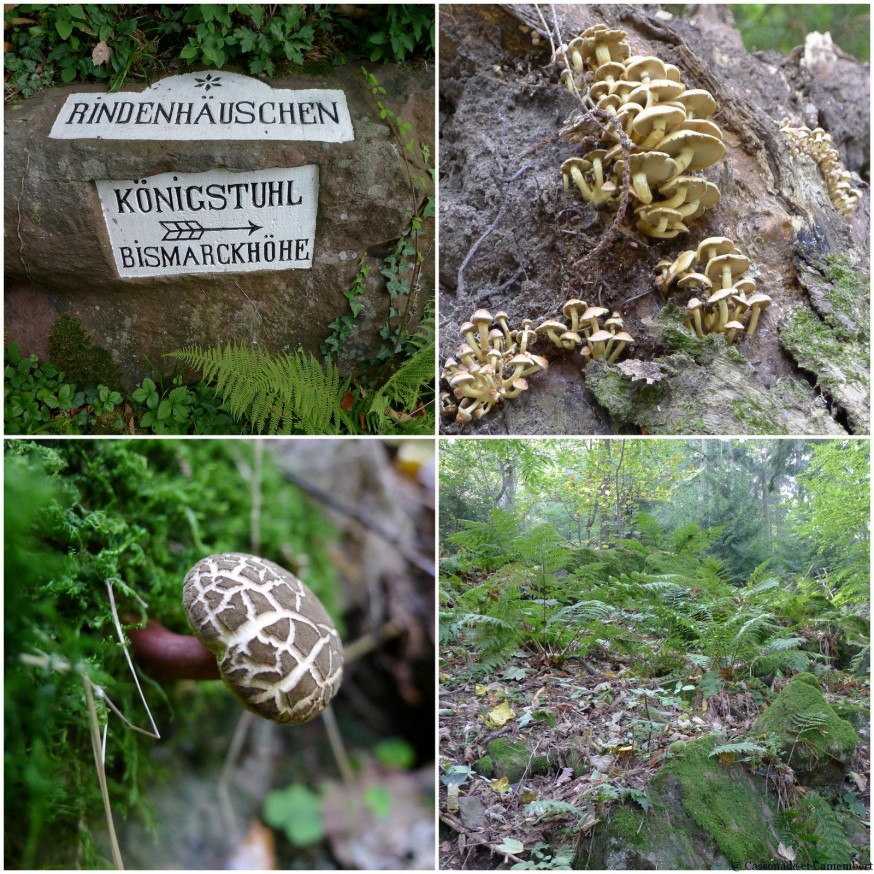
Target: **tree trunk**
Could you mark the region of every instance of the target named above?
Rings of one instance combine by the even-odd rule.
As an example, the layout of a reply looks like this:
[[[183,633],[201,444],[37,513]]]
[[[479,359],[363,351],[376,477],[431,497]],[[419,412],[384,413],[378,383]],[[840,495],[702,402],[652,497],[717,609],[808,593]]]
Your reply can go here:
[[[519,6],[446,6],[441,9],[441,335],[443,359],[456,353],[460,327],[478,307],[507,311],[511,328],[559,317],[563,302],[574,297],[618,311],[637,342],[631,360],[614,364],[592,363],[583,377],[580,354],[549,349],[539,338],[534,352],[550,358],[549,370],[528,377],[529,389],[471,424],[459,427],[451,414],[443,417],[444,433],[519,434],[649,433],[654,434],[839,434],[869,432],[868,186],[856,174],[867,176],[868,68],[816,36],[789,55],[745,52],[728,7],[701,5],[690,19],[673,18],[655,6],[587,5],[547,7]],[[559,84],[547,29],[565,43],[598,21],[625,31],[632,55],[654,55],[678,67],[687,88],[705,88],[715,97],[726,156],[703,175],[720,188],[721,201],[674,240],[656,240],[640,234],[630,213],[611,231],[616,206],[597,209],[563,187],[559,168],[565,159],[599,147],[598,129],[583,121],[588,144],[572,144],[558,135],[568,118],[583,114],[580,101]],[[653,285],[655,265],[711,236],[728,236],[753,263],[748,274],[773,301],[754,336],[728,347],[719,335],[695,342],[682,326],[683,294],[675,295],[667,308]],[[827,126],[863,197],[850,221],[835,210],[815,162],[792,152],[779,124],[785,116],[796,126]]]

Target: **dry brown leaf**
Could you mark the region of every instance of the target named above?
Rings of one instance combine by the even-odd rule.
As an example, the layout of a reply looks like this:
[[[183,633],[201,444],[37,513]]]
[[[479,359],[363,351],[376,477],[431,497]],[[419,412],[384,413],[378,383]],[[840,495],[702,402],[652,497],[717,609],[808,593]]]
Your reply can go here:
[[[93,50],[92,55],[92,61],[95,66],[100,66],[106,63],[110,60],[112,54],[112,50],[105,41],[100,41]]]
[[[253,819],[245,838],[233,852],[227,861],[227,869],[232,870],[276,870],[277,865],[273,832],[257,819]]]

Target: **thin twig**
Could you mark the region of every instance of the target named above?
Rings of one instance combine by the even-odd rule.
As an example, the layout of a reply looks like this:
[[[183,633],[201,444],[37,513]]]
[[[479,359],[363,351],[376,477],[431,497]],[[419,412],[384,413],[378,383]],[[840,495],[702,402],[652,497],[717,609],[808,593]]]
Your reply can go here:
[[[160,734],[152,715],[132,662],[118,615],[111,581],[107,580],[106,583],[115,627],[125,658],[152,727],[151,733],[130,723],[104,694],[104,698],[113,711],[120,717],[127,726],[134,730],[156,739],[160,739]]]
[[[493,232],[500,222],[507,207],[506,199],[498,211],[496,218],[492,223],[473,245],[468,252],[459,268],[457,276],[457,294],[459,298],[464,297],[465,286],[463,274],[467,266],[479,247],[489,235]]]
[[[405,629],[398,623],[393,620],[389,620],[376,630],[361,637],[344,646],[344,662],[349,663],[358,659],[377,648],[383,643],[404,633]]]
[[[114,863],[117,870],[124,870],[124,865],[114,826],[103,757],[101,752],[102,748],[98,718],[93,694],[91,680],[84,673],[82,676],[87,706],[90,732],[92,746],[101,794],[103,799],[109,839]]]
[[[321,715],[334,757],[343,780],[347,787],[351,788],[354,783],[354,773],[340,733],[336,718],[331,704],[327,704]]]
[[[238,827],[230,797],[229,788],[232,771],[236,764],[250,729],[254,721],[254,714],[249,711],[243,711],[235,729],[216,788],[220,811],[228,833],[235,836],[239,833]]]
[[[354,520],[366,529],[371,531],[398,551],[405,560],[430,576],[435,576],[435,568],[432,562],[419,555],[411,548],[405,544],[394,534],[386,530],[377,522],[365,516],[357,510],[342,503],[329,494],[299,477],[287,467],[283,467],[282,472],[284,477],[290,482],[329,508]]]

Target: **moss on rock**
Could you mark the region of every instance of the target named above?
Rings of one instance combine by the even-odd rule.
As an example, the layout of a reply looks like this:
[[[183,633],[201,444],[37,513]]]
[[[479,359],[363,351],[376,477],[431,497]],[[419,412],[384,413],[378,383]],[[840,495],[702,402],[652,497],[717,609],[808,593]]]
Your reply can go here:
[[[512,742],[502,738],[496,738],[487,744],[487,755],[474,762],[474,769],[486,777],[495,778],[506,777],[510,783],[516,783],[526,775],[545,775],[549,769],[549,760],[547,756],[539,755],[532,755],[525,741]]]
[[[653,434],[842,434],[846,433],[828,414],[810,386],[798,380],[785,379],[776,382],[768,389],[762,386],[751,364],[738,350],[726,345],[721,335],[712,335],[697,343],[697,348],[653,359],[662,372],[662,377],[649,385],[644,378],[635,380],[618,366],[594,361],[586,370],[586,386],[614,418],[626,426],[635,426]]]
[[[64,372],[66,380],[82,389],[104,385],[115,391],[121,391],[122,387],[121,372],[108,351],[102,348],[94,346],[80,323],[75,319],[62,315],[57,320],[52,328],[48,338],[49,361],[60,371]]]
[[[759,733],[769,733],[776,736],[786,762],[792,767],[804,784],[819,788],[837,788],[851,764],[858,737],[852,725],[837,714],[820,691],[818,682],[812,674],[805,673],[799,675],[784,687],[768,709],[754,722],[753,731]]]
[[[776,842],[771,831],[776,811],[763,788],[751,778],[741,765],[725,766],[709,755],[718,740],[714,736],[672,747],[676,757],[654,777],[648,789],[651,808],[648,813],[631,806],[620,807],[607,823],[599,825],[592,843],[592,852],[586,867],[594,869],[639,869],[648,868],[681,870],[719,868],[741,868],[769,863],[775,858]]]

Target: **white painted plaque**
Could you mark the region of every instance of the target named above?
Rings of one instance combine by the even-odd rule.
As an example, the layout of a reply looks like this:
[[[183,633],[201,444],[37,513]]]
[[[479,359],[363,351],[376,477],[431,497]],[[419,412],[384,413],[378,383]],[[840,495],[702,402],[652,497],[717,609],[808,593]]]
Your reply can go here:
[[[139,92],[73,94],[68,97],[51,130],[50,137],[58,139],[155,140],[261,140],[344,142],[354,140],[354,134],[344,92],[336,89],[314,89],[300,90],[276,89],[253,77],[219,71],[208,71],[168,77]]]
[[[234,172],[220,169],[197,174],[167,173],[136,180],[96,181],[119,277],[142,277],[208,273],[230,273],[311,268],[317,212],[318,165],[309,165],[293,168],[281,168],[250,172]]]

